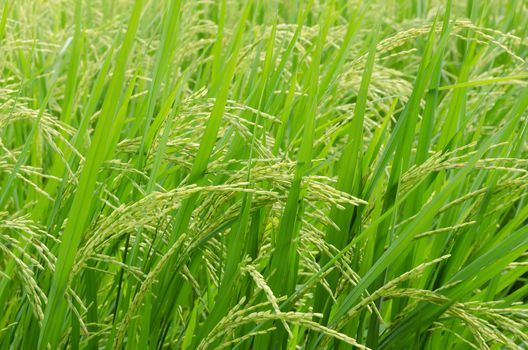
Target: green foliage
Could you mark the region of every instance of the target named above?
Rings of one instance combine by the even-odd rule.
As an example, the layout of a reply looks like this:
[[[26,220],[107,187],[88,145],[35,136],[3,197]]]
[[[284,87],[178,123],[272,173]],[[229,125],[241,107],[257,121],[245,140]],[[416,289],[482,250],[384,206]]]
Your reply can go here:
[[[431,349],[523,349],[528,347],[528,201],[528,42],[528,9],[522,0],[460,1],[229,0],[203,1],[178,0],[4,1],[0,1],[0,303],[0,349]]]

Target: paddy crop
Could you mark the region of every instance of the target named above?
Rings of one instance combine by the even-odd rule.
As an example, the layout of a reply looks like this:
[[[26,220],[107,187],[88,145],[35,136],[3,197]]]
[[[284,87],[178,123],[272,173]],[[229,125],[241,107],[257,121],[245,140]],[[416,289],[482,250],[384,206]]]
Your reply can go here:
[[[528,4],[522,0],[473,1],[427,0],[400,1],[318,0],[0,0],[0,308],[0,349],[26,349],[522,349],[528,347],[528,69]]]

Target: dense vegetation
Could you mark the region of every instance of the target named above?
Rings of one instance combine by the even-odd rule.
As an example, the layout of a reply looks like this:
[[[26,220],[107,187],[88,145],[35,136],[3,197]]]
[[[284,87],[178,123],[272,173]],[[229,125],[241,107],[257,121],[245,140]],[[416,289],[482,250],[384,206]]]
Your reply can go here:
[[[0,0],[0,349],[174,349],[524,349],[528,347],[528,115],[528,4],[525,0],[468,1],[432,0],[333,0]]]

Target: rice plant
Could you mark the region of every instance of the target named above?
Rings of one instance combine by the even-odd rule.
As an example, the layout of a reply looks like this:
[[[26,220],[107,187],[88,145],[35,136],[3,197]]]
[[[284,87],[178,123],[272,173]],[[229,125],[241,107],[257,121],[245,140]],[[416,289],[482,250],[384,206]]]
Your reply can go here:
[[[527,349],[528,343],[528,9],[527,1],[375,0],[0,0],[0,331],[0,349]]]

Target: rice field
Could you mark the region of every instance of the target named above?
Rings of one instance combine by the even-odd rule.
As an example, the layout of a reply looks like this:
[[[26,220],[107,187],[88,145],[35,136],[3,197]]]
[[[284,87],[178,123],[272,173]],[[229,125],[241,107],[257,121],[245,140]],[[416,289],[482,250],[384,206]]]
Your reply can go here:
[[[528,3],[524,0],[372,0],[0,0],[0,349],[259,349],[417,349],[528,349]]]

